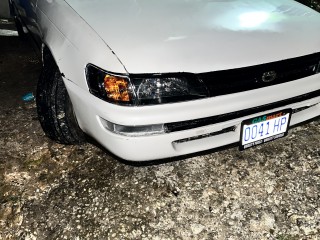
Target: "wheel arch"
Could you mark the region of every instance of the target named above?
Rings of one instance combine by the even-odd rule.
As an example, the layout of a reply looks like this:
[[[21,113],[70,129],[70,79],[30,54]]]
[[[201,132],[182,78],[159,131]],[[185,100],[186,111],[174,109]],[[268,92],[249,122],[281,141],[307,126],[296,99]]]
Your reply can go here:
[[[42,64],[45,65],[47,61],[52,61],[56,62],[52,53],[51,49],[44,43],[42,43],[41,50],[41,52]]]
[[[41,49],[43,65],[40,77],[37,86],[37,92],[36,97],[37,109],[39,120],[44,131],[48,137],[60,143],[67,144],[79,144],[85,142],[85,137],[78,123],[77,115],[73,109],[72,102],[69,91],[66,86],[66,80],[61,72],[49,47],[42,43],[42,49]]]

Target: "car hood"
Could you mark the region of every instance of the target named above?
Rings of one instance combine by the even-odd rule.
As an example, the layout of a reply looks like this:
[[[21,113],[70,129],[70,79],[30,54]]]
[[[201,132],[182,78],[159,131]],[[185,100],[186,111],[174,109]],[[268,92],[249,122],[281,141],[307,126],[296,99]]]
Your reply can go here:
[[[192,72],[196,73],[235,68],[259,64],[301,56],[320,51],[320,14],[292,0],[153,0],[65,0],[69,5],[87,22],[115,53],[130,73],[185,72]]]

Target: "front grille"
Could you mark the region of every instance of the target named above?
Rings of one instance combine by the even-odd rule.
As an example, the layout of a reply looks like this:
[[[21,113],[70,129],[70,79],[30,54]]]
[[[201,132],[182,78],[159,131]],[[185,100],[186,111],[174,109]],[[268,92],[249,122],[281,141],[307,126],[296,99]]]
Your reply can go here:
[[[318,90],[313,92],[288,99],[269,104],[264,105],[257,107],[238,111],[220,115],[204,118],[185,121],[180,122],[166,123],[164,127],[165,127],[165,132],[167,133],[191,129],[205,126],[209,125],[223,122],[243,117],[265,111],[268,111],[276,108],[283,107],[287,105],[296,103],[308,100],[320,96],[320,90]]]
[[[320,53],[317,53],[305,56],[281,61],[237,69],[225,70],[198,74],[198,76],[206,85],[209,91],[210,97],[246,91],[265,87],[292,81],[316,74],[320,71]]]

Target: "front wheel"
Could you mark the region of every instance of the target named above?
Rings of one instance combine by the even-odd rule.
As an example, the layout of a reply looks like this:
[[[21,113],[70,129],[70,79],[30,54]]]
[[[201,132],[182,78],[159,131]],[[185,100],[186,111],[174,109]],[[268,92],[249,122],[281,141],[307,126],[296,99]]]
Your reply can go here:
[[[72,104],[60,72],[57,66],[51,58],[49,61],[45,62],[38,84],[36,97],[37,109],[39,120],[44,131],[48,137],[57,142],[63,144],[80,144],[85,142],[85,135],[80,128],[78,124],[74,113]]]

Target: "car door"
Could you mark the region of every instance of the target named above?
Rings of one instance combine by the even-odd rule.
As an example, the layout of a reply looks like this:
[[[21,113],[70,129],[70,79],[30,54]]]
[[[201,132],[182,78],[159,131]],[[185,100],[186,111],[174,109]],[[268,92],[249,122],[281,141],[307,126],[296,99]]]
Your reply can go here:
[[[18,15],[19,15],[20,19],[25,26],[26,26],[28,30],[31,34],[36,42],[39,44],[41,41],[39,28],[37,22],[37,13],[36,15],[37,9],[37,4],[38,0],[13,0],[14,4]]]

